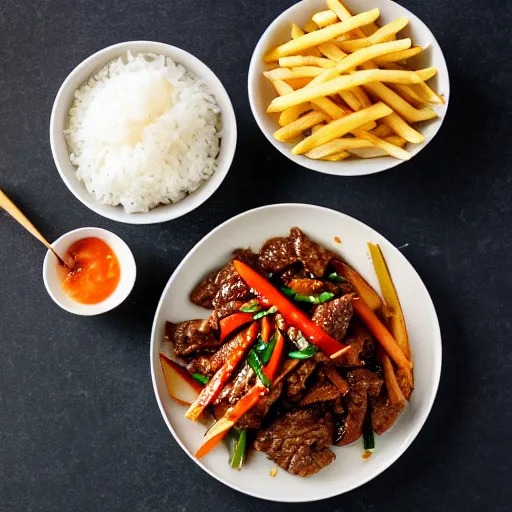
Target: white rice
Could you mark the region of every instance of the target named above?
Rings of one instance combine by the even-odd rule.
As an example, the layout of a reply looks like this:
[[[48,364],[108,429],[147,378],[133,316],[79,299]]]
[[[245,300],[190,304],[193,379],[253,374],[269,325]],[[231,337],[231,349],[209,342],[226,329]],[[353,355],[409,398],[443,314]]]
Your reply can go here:
[[[99,203],[110,205],[123,205],[128,213],[145,212],[161,204],[175,203],[196,189],[214,173],[220,145],[221,129],[220,111],[214,96],[206,83],[169,58],[153,54],[128,54],[112,61],[77,90],[74,102],[70,110],[65,133],[71,161],[77,168],[77,176]]]

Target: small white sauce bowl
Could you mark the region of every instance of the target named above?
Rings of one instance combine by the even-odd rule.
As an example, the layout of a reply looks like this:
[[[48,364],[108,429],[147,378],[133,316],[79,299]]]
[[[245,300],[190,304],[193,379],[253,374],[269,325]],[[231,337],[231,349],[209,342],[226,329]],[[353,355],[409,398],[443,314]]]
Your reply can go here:
[[[300,166],[322,173],[343,176],[358,176],[376,173],[392,168],[404,162],[389,156],[363,159],[353,159],[337,162],[331,162],[311,159],[303,155],[294,155],[291,151],[293,144],[277,141],[272,134],[279,129],[278,118],[279,114],[266,114],[266,108],[277,95],[271,84],[263,75],[265,68],[263,57],[268,50],[289,40],[291,23],[295,23],[302,27],[317,12],[327,9],[326,0],[304,0],[295,4],[278,16],[262,35],[255,49],[250,63],[248,79],[248,91],[251,110],[260,129],[273,146],[285,156]],[[446,104],[431,106],[439,116],[434,119],[414,124],[414,128],[423,134],[425,140],[419,144],[407,144],[406,149],[414,156],[427,146],[439,130],[444,120],[448,106],[450,88],[448,72],[444,56],[438,43],[429,28],[416,16],[404,7],[390,0],[343,0],[343,4],[355,15],[376,8],[380,9],[380,16],[376,22],[380,27],[400,17],[406,17],[409,21],[408,25],[398,34],[399,38],[411,37],[413,46],[422,46],[425,50],[408,61],[413,69],[436,67],[438,72],[428,83],[433,90],[444,96]]]
[[[89,57],[76,67],[68,76],[57,93],[52,110],[50,124],[50,141],[53,158],[61,177],[68,188],[83,204],[96,213],[112,220],[132,224],[148,224],[164,222],[183,216],[201,205],[216,191],[229,171],[236,150],[237,132],[236,119],[231,101],[223,85],[213,71],[197,58],[184,50],[164,43],[148,41],[131,41],[117,44],[103,49]],[[220,150],[217,160],[217,167],[214,174],[195,191],[177,203],[159,206],[145,213],[127,213],[122,206],[112,206],[100,204],[87,190],[83,183],[79,181],[76,175],[76,169],[71,162],[65,137],[63,132],[70,108],[74,100],[76,90],[93,75],[99,71],[110,61],[129,52],[134,53],[153,53],[169,57],[206,82],[210,87],[214,94],[221,112],[222,126],[222,134]]]
[[[67,295],[62,286],[58,268],[58,262],[52,252],[48,251],[45,257],[43,265],[43,280],[49,294],[56,304],[65,310],[71,313],[84,316],[94,316],[112,310],[123,302],[129,295],[135,282],[136,274],[136,265],[132,252],[126,243],[119,237],[113,233],[100,228],[88,227],[71,231],[63,235],[51,244],[59,255],[64,255],[72,244],[82,239],[92,237],[99,238],[109,245],[118,259],[120,267],[120,280],[118,286],[108,298],[96,304],[80,304]]]

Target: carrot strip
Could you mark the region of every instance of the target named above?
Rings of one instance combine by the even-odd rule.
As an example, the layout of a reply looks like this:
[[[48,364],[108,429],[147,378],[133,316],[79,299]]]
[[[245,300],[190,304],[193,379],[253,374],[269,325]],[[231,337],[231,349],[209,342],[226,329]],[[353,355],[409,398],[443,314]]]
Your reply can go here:
[[[403,368],[409,370],[412,366],[411,362],[406,358],[403,352],[391,334],[376,315],[364,301],[365,300],[357,299],[353,301],[353,307],[355,311],[388,355],[395,363],[399,368]]]
[[[199,459],[211,451],[226,435],[227,431],[225,431],[215,436],[204,443],[195,454],[195,457]]]
[[[197,420],[206,407],[216,399],[238,364],[251,344],[255,341],[258,330],[258,323],[254,322],[247,330],[240,334],[242,341],[229,355],[226,361],[209,382],[203,389],[195,401],[190,407],[185,416],[193,421]]]
[[[331,337],[317,325],[313,321],[308,318],[306,314],[294,305],[283,295],[264,277],[249,266],[235,259],[233,263],[235,268],[244,281],[260,295],[265,298],[278,309],[288,324],[292,325],[301,330],[305,337],[313,344],[320,348],[324,353],[332,358],[337,357],[342,353],[349,348],[339,342]]]
[[[345,379],[340,375],[334,367],[326,365],[324,369],[326,377],[335,385],[342,395],[345,395],[349,390],[349,386]]]
[[[264,373],[270,381],[273,381],[279,367],[281,361],[281,357],[284,349],[284,338],[280,330],[277,330],[276,335],[276,343],[270,359],[267,365],[264,369]]]
[[[405,320],[397,292],[393,282],[387,265],[380,246],[376,244],[368,243],[368,245],[383,297],[386,304],[386,315],[388,318],[388,325],[391,332],[395,339],[407,358],[411,361],[411,354]]]
[[[349,281],[353,286],[358,294],[373,312],[377,312],[381,311],[383,305],[382,301],[377,293],[369,283],[356,271],[349,265],[346,262],[338,260],[332,260],[331,263],[337,273]]]
[[[238,312],[240,313],[235,313],[221,319],[220,322],[220,341],[223,341],[238,328],[252,321],[254,316],[250,313],[242,312]]]
[[[270,320],[268,316],[266,316],[262,318],[261,325],[261,334],[262,340],[266,343],[268,343],[270,339],[271,327],[272,329]]]

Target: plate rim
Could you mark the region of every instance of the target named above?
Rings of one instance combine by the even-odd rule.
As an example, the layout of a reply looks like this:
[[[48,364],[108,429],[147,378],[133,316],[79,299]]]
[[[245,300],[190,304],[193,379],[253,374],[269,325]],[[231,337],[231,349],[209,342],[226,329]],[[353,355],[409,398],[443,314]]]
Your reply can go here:
[[[349,215],[327,207],[306,203],[295,202],[291,203],[277,203],[258,207],[240,213],[226,220],[211,230],[196,243],[187,253],[179,264],[171,274],[161,294],[154,316],[152,326],[149,353],[151,377],[154,393],[159,409],[164,421],[175,440],[183,450],[201,469],[221,483],[243,494],[256,498],[279,503],[309,503],[340,496],[362,486],[377,477],[389,468],[402,456],[419,434],[431,412],[439,387],[442,364],[442,336],[438,316],[433,302],[427,287],[414,267],[395,245],[373,228],[356,218]],[[433,370],[433,391],[424,413],[419,419],[413,429],[397,449],[393,456],[374,473],[363,479],[358,483],[340,492],[329,493],[323,496],[313,497],[307,500],[290,498],[272,498],[246,490],[218,475],[200,462],[186,447],[178,436],[168,418],[158,393],[153,355],[156,342],[155,334],[157,329],[157,322],[164,300],[172,283],[186,262],[202,243],[214,235],[226,225],[240,218],[265,209],[285,209],[290,207],[297,207],[334,213],[348,219],[354,221],[372,232],[392,246],[400,256],[410,267],[426,291],[428,303],[434,321],[434,347],[438,353]]]

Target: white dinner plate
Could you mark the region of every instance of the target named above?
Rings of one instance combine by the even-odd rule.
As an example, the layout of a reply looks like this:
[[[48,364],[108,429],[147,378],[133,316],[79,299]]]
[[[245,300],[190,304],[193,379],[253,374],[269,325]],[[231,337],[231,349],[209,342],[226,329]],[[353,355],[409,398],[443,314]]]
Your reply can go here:
[[[432,301],[420,277],[399,250],[374,230],[353,218],[333,210],[307,204],[279,204],[254,209],[226,221],[201,240],[189,253],[173,273],[162,294],[153,323],[150,354],[152,379],[156,396],[162,415],[175,439],[191,458],[213,477],[238,491],[263,499],[286,502],[305,502],[327,498],[347,492],[371,480],[397,460],[418,434],[430,411],[438,388],[441,366],[441,340],[439,324]],[[169,399],[158,357],[160,350],[164,350],[163,341],[165,320],[174,322],[207,317],[210,312],[192,304],[189,299],[190,292],[206,274],[224,265],[235,248],[250,247],[256,252],[268,237],[287,235],[292,226],[298,226],[310,237],[324,246],[339,253],[365,277],[378,290],[378,284],[366,245],[368,241],[380,244],[387,262],[402,304],[409,334],[415,369],[415,388],[410,402],[393,428],[382,436],[376,436],[376,446],[373,456],[366,460],[362,459],[362,441],[357,441],[348,447],[332,447],[337,459],[322,471],[309,478],[298,477],[279,469],[275,477],[270,477],[270,470],[277,466],[259,451],[251,453],[242,471],[232,469],[228,463],[228,450],[223,443],[198,462],[193,455],[203,442],[205,426],[185,419],[186,408]],[[342,239],[340,244],[335,241],[335,237]]]

